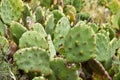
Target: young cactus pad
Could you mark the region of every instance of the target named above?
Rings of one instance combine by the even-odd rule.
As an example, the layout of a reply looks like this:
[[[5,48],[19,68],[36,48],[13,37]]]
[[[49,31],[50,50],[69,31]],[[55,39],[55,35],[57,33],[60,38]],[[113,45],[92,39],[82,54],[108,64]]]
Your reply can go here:
[[[48,49],[48,45],[47,42],[43,36],[43,35],[40,34],[36,31],[28,31],[26,32],[22,35],[22,36],[19,41],[19,48],[30,47],[36,46],[41,48]]]
[[[31,47],[29,48],[19,49],[15,54],[14,56],[15,62],[19,69],[24,70],[26,72],[41,72],[41,74],[47,75],[51,74],[51,69],[49,67],[49,56],[47,52],[43,49],[36,47]]]
[[[96,42],[96,38],[94,32],[92,28],[89,27],[91,26],[85,25],[84,26],[80,26],[72,28],[69,32],[67,36],[65,37],[65,41],[64,48],[63,53],[62,51],[64,57],[66,57],[66,60],[69,62],[73,62],[78,63],[86,61],[90,59],[91,58],[95,57],[95,56],[94,52],[95,54]]]

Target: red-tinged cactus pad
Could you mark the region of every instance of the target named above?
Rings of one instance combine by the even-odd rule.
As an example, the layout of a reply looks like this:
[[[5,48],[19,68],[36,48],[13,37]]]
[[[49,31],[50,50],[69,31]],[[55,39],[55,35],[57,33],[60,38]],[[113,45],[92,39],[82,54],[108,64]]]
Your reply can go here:
[[[70,30],[68,34],[65,38],[64,51],[62,52],[63,56],[67,59],[68,62],[73,62],[77,63],[86,61],[90,59],[91,58],[95,57],[95,56],[94,52],[95,54],[96,42],[96,38],[94,32],[92,28],[90,28],[90,26],[85,25],[83,26],[75,27]]]
[[[49,66],[49,56],[47,52],[43,49],[35,47],[29,47],[31,48],[26,48],[18,50],[15,54],[14,57],[15,62],[19,69],[24,70],[26,72],[41,72],[41,74],[47,75],[51,74],[51,70]]]

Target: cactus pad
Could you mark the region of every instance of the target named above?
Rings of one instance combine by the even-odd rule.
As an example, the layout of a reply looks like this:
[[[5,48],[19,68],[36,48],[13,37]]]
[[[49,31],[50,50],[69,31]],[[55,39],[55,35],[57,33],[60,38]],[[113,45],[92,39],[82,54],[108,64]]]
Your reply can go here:
[[[57,10],[53,10],[53,13],[55,20],[56,25],[57,23],[61,18],[65,16],[64,13],[60,12],[62,11]]]
[[[52,36],[54,28],[55,27],[54,18],[53,14],[48,16],[46,21],[45,22],[45,31],[48,33],[46,34],[51,34]]]
[[[56,55],[56,51],[54,46],[50,35],[48,35],[47,39],[49,47],[50,56],[50,60],[53,60]]]
[[[43,9],[41,7],[37,7],[35,12],[36,20],[36,21],[40,23],[41,22],[42,22],[44,14],[43,13]]]
[[[17,40],[14,40],[18,43],[19,40],[23,33],[27,31],[27,30],[24,26],[17,22],[12,22],[10,28],[11,35]]]
[[[96,40],[94,32],[92,28],[89,27],[91,26],[85,25],[81,26],[75,27],[70,30],[68,34],[65,38],[64,50],[63,53],[62,51],[64,58],[65,56],[69,63],[70,62],[75,62],[77,63],[89,60],[91,58],[95,57],[95,53],[94,55],[96,46]]]
[[[19,41],[19,47],[22,48],[27,47],[31,47],[36,46],[41,48],[48,49],[48,45],[47,42],[43,36],[44,35],[42,35],[35,31],[28,31],[26,32],[22,35],[22,36]]]
[[[33,30],[38,32],[39,33],[44,37],[47,37],[47,35],[45,31],[43,26],[39,23],[35,23],[33,26]]]
[[[61,58],[55,58],[55,60],[51,61],[51,67],[53,70],[57,79],[62,80],[79,80],[78,77],[78,72],[76,70],[69,68],[65,65],[65,61]]]
[[[55,29],[54,34],[54,44],[57,51],[59,51],[59,50],[62,46],[64,43],[64,39],[65,37],[68,33],[70,29],[70,25],[69,21],[66,17],[62,17],[58,22]]]
[[[24,70],[26,72],[35,72],[33,71],[37,72],[41,72],[41,74],[47,75],[51,74],[51,69],[49,67],[49,58],[48,53],[44,50],[40,48],[34,47],[29,47],[31,48],[26,48],[18,50],[15,54],[14,57],[16,64],[20,70],[21,69]]]
[[[10,24],[12,20],[18,20],[20,18],[22,10],[23,10],[23,4],[22,0],[2,0],[1,5],[0,11],[2,12],[0,12],[2,20],[7,24]]]

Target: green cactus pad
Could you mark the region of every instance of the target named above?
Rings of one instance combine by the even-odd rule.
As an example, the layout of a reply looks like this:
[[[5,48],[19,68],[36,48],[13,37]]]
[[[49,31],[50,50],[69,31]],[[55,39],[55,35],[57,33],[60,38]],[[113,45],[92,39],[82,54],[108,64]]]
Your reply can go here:
[[[26,19],[29,15],[31,18],[32,12],[31,14],[30,8],[28,4],[24,4],[24,8],[23,6],[24,9],[22,13],[22,17],[23,25],[27,27],[27,23]]]
[[[20,18],[22,10],[23,10],[23,4],[22,0],[2,0],[1,5],[0,12],[1,10],[0,14],[2,19],[6,24],[10,24],[12,20],[18,20]]]
[[[118,42],[120,41],[115,38],[113,38],[110,42],[109,33],[107,32],[104,31],[106,30],[101,30],[101,32],[99,33],[97,33],[96,38],[96,47],[97,45],[96,50],[96,56],[97,54],[96,59],[99,61],[105,61],[109,59],[110,58],[112,58],[115,53],[116,49],[118,48],[120,43]],[[103,58],[103,56],[104,56],[104,57]]]
[[[70,29],[70,25],[69,21],[66,17],[62,17],[58,22],[55,29],[54,34],[54,40],[53,41],[57,52],[58,51],[59,51],[60,48],[63,47],[64,41],[65,36],[67,35]]]
[[[33,30],[38,32],[39,33],[44,37],[47,37],[47,33],[45,31],[43,26],[39,23],[35,23],[33,26]]]
[[[49,47],[50,56],[50,60],[53,60],[56,55],[56,51],[54,46],[50,35],[48,35],[47,39]]]
[[[17,40],[13,40],[18,43],[20,38],[24,32],[28,31],[27,30],[23,25],[17,22],[12,22],[10,27],[10,31],[12,36],[13,37]]]
[[[75,27],[74,27],[70,30],[68,34],[65,38],[65,40],[64,49],[62,53],[65,58],[66,58],[68,62],[73,62],[78,63],[86,61],[94,57],[95,57],[95,56],[94,52],[95,54],[96,42],[96,38],[93,30],[90,26],[86,25],[81,26]]]
[[[53,14],[48,16],[46,21],[45,22],[45,31],[48,33],[46,34],[51,34],[52,36],[54,28],[55,27],[54,18]]]
[[[36,18],[36,22],[40,22],[38,23],[42,22],[44,14],[43,13],[43,9],[41,7],[37,7],[35,13]]]
[[[99,33],[98,33],[96,37],[96,42],[97,46],[96,51],[97,56],[96,59],[100,61],[103,61],[107,58],[105,58],[107,53],[108,43],[109,45],[109,40],[106,36],[106,35]],[[104,57],[103,58],[103,56],[104,56]]]
[[[50,8],[51,2],[53,0],[41,0],[41,4],[40,5],[47,8]]]
[[[116,52],[116,48],[117,50],[120,46],[120,39],[114,38],[109,42],[108,47],[109,45],[108,53],[106,59],[112,58]]]
[[[78,12],[79,12],[83,5],[83,1],[81,0],[74,0],[73,3],[74,8],[75,7]]]
[[[30,47],[36,46],[44,49],[48,49],[48,45],[47,42],[43,36],[44,35],[42,35],[39,33],[35,31],[29,31],[25,32],[22,36],[19,41],[19,48]]]
[[[110,10],[113,14],[116,14],[119,9],[120,11],[120,4],[119,0],[111,0],[113,1],[109,2],[108,6]]]
[[[28,48],[20,49],[15,53],[14,58],[15,62],[18,67],[18,68],[23,70],[27,73],[28,72],[41,72],[41,74],[47,75],[51,74],[51,69],[49,67],[49,56],[47,52],[43,49],[36,47],[32,47]]]
[[[62,11],[57,10],[53,10],[54,20],[55,18],[55,24],[57,24],[57,23],[61,18],[65,16],[64,13],[60,12]]]
[[[113,25],[113,28],[118,29],[120,29],[120,9],[116,14],[112,16],[111,21]]]
[[[64,60],[61,58],[55,58],[55,60],[51,61],[51,67],[53,71],[54,72],[57,79],[62,80],[79,80],[78,73],[76,70],[72,69],[67,67],[67,65],[65,65],[65,60]]]

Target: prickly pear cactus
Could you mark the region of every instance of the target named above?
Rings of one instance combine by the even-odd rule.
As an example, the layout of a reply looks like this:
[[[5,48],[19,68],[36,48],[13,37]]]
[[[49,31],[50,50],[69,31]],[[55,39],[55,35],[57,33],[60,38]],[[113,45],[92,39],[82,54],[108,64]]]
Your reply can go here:
[[[49,54],[43,49],[36,47],[29,47],[31,48],[26,48],[18,50],[15,54],[14,56],[15,62],[19,69],[24,70],[26,73],[31,72],[40,72],[42,74],[46,75],[50,75],[51,74],[51,70],[49,66]]]
[[[19,43],[19,40],[23,33],[27,31],[27,29],[21,24],[17,22],[12,22],[10,26],[10,31],[13,38],[15,42]]]
[[[56,25],[56,27],[54,33],[54,40],[53,41],[57,52],[58,51],[59,51],[60,48],[63,47],[64,41],[64,39],[68,33],[70,29],[70,25],[69,21],[66,17],[62,17],[58,22]]]
[[[36,46],[44,49],[48,49],[48,44],[46,40],[45,41],[45,37],[42,37],[44,36],[35,31],[28,31],[24,33],[19,40],[19,48],[31,47]]]
[[[0,0],[0,80],[93,80],[119,80],[120,70],[120,12],[120,0]]]
[[[68,62],[73,62],[77,63],[86,61],[90,59],[90,58],[94,58],[95,56],[96,40],[95,34],[93,30],[90,26],[86,25],[81,26],[75,27],[74,27],[70,30],[68,34],[65,38],[64,48],[62,53],[64,57],[65,57]]]
[[[55,74],[56,78],[56,79],[63,80],[74,80],[72,79],[76,80],[79,80],[78,75],[78,71],[75,70],[67,67],[67,63],[65,66],[65,60],[61,58],[55,58],[55,60],[51,61],[50,65]]]
[[[4,22],[4,23],[9,24],[10,24],[12,20],[18,20],[20,18],[23,8],[23,4],[22,0],[2,0],[1,3],[0,13],[1,17]]]

